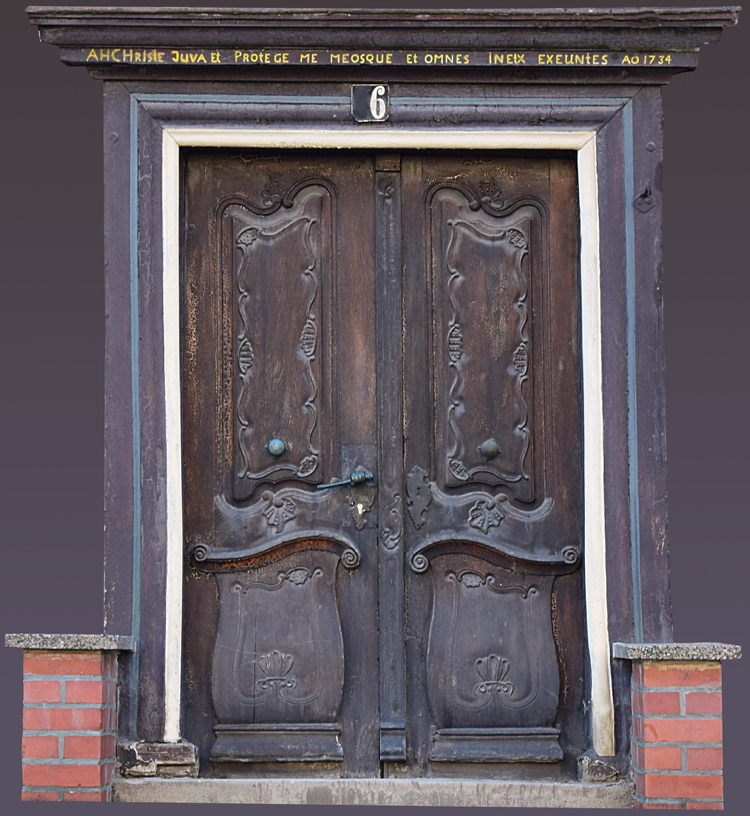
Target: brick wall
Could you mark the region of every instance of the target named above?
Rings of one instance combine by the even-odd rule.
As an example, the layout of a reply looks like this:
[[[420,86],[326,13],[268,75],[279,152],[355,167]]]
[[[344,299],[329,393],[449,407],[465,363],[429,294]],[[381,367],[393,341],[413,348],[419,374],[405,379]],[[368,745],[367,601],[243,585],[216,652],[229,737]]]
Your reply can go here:
[[[111,797],[111,781],[114,768],[116,716],[116,653],[108,651],[28,651],[24,651],[23,771],[22,800],[46,800],[109,801]]]
[[[645,808],[692,809],[723,809],[722,701],[721,684],[721,666],[720,662],[652,661],[633,661],[633,736],[631,757],[636,787],[636,807]]]

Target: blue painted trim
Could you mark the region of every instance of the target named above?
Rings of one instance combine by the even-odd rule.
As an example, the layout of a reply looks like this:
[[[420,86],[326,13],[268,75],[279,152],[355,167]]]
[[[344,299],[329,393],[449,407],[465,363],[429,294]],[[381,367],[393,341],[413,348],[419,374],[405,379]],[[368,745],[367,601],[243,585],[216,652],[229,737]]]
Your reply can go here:
[[[605,106],[618,105],[622,106],[628,103],[631,98],[611,97],[567,97],[563,98],[535,97],[502,97],[498,98],[484,97],[462,97],[391,97],[391,105],[404,104],[419,106],[438,104],[456,104],[478,106],[501,106],[540,105],[554,107],[562,107],[574,105],[588,104],[592,106]]]
[[[630,97],[568,97],[564,98],[534,97],[494,97],[436,97],[432,98],[412,97],[391,97],[391,106],[413,105],[418,106],[441,104],[456,104],[480,106],[504,106],[538,104],[546,106],[561,107],[584,103],[594,106],[625,105],[630,102]],[[134,94],[133,97],[139,101],[168,102],[180,102],[193,101],[197,103],[251,104],[255,103],[322,104],[335,104],[350,105],[349,96],[254,95],[216,94]]]
[[[139,375],[139,304],[138,281],[138,100],[131,95],[130,106],[130,124],[129,145],[130,149],[129,220],[129,240],[131,374],[133,453],[133,575],[132,598],[132,635],[138,644],[141,619],[141,549],[142,543],[141,526],[141,447]],[[136,733],[137,696],[139,668],[139,652],[137,648],[131,659],[130,694],[130,725],[132,735]]]
[[[204,103],[213,102],[229,104],[256,103],[270,103],[309,104],[314,101],[323,104],[336,103],[350,105],[350,99],[346,96],[320,96],[276,95],[190,94],[134,94],[133,98],[139,101],[168,102],[184,102],[193,100],[198,103]]]
[[[623,107],[624,168],[625,196],[626,276],[627,355],[628,411],[629,493],[630,515],[631,565],[633,588],[634,634],[635,642],[643,642],[642,597],[640,531],[637,388],[636,367],[635,242],[634,227],[634,207],[633,106],[630,102]]]

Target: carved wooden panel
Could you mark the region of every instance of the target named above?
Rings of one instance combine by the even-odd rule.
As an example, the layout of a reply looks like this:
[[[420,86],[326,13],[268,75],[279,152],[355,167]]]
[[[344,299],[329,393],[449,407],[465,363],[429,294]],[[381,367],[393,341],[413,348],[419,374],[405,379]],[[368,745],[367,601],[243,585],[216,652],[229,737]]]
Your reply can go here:
[[[441,556],[432,561],[434,598],[427,659],[427,672],[430,701],[438,728],[480,727],[487,728],[514,727],[550,727],[554,723],[559,696],[559,674],[554,643],[550,607],[552,577],[511,572],[478,560]]]
[[[231,293],[234,315],[234,498],[241,500],[251,496],[257,483],[292,478],[320,482],[321,425],[331,420],[321,410],[320,392],[327,387],[320,357],[330,337],[330,316],[324,308],[331,280],[333,217],[331,183],[309,178],[284,191],[278,184],[265,190],[262,203],[242,202],[235,197],[219,210],[225,224],[225,241],[231,245],[232,283]],[[282,454],[274,456],[268,446],[272,438],[283,441]]]
[[[410,204],[416,215],[411,231],[425,235],[426,245],[407,246],[407,268],[423,270],[430,289],[424,295],[414,283],[405,296],[406,355],[407,409],[406,505],[414,534],[409,536],[408,557],[412,569],[426,571],[432,553],[477,544],[494,552],[545,563],[575,564],[581,555],[581,496],[577,286],[575,167],[563,161],[483,155],[472,158],[426,156],[408,161]]]
[[[220,593],[220,620],[213,661],[213,700],[220,723],[273,723],[334,722],[341,699],[344,677],[344,651],[335,590],[335,574],[339,558],[332,552],[308,551],[293,555],[264,567],[217,575]]]
[[[264,567],[218,574],[220,615],[212,668],[212,694],[217,720],[211,757],[214,762],[260,761],[340,761],[344,755],[339,739],[340,728],[336,721],[342,697],[345,671],[344,647],[336,594],[337,554],[314,549],[298,552]]]
[[[431,270],[433,297],[433,355],[435,375],[436,441],[441,480],[447,487],[475,483],[508,486],[513,496],[530,502],[534,497],[533,462],[534,427],[531,367],[533,357],[534,325],[530,318],[532,295],[532,252],[539,253],[541,206],[521,203],[504,209],[499,185],[492,179],[481,182],[476,191],[455,181],[437,182],[428,193],[431,229]]]

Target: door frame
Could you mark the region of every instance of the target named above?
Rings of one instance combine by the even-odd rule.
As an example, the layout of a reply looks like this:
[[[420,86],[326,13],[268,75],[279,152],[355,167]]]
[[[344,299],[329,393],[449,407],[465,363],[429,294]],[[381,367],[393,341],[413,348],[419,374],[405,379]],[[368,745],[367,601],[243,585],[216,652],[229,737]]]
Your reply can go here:
[[[193,147],[294,149],[305,148],[508,150],[566,150],[577,155],[580,226],[580,300],[582,333],[584,526],[584,586],[590,678],[592,745],[599,756],[615,756],[623,728],[619,724],[616,742],[607,576],[621,574],[626,560],[633,579],[633,608],[640,608],[640,564],[637,560],[638,492],[637,436],[643,434],[636,421],[635,314],[636,247],[632,209],[634,192],[633,111],[653,103],[654,88],[617,88],[617,96],[576,87],[576,96],[544,95],[541,88],[530,99],[499,95],[475,99],[457,88],[450,97],[429,99],[430,106],[472,111],[462,126],[425,125],[425,100],[414,97],[390,103],[416,126],[384,127],[347,124],[340,111],[350,102],[345,96],[290,95],[115,92],[129,105],[130,327],[133,427],[133,559],[132,622],[135,633],[141,625],[140,608],[154,608],[157,598],[166,618],[153,626],[148,658],[144,648],[131,665],[128,714],[132,732],[141,732],[149,700],[137,701],[145,686],[152,697],[163,695],[163,708],[147,721],[151,736],[173,744],[181,739],[182,629],[183,559],[180,355],[180,148]],[[622,474],[614,488],[605,484],[605,454],[611,463],[614,429],[605,429],[605,377],[613,353],[602,353],[602,294],[617,271],[605,248],[613,237],[623,241],[627,282],[627,465],[631,490],[624,512],[629,513],[631,554],[622,554],[622,535],[617,536],[614,551],[606,542],[613,513],[623,515]],[[284,107],[274,107],[273,126],[235,127],[237,112],[228,115],[211,108],[233,105],[253,111],[281,101]],[[150,528],[161,540],[160,581],[151,581],[146,592],[141,591],[151,555],[142,547]],[[140,416],[153,423],[165,457],[156,466],[143,451]],[[529,111],[554,106],[555,127],[528,125]],[[148,258],[152,283],[162,290],[145,305],[142,278],[143,258]],[[145,321],[149,354],[162,356],[148,369],[141,356]],[[600,165],[623,168],[617,178],[598,175]],[[145,471],[150,468],[159,478],[158,499]],[[622,376],[607,392],[622,401]],[[615,607],[616,629],[629,614]],[[143,391],[152,398],[145,410]],[[141,514],[152,517],[141,527]],[[613,190],[625,194],[613,201]]]
[[[576,150],[580,217],[580,298],[582,318],[583,440],[585,589],[588,643],[592,678],[592,724],[594,747],[601,756],[614,756],[614,718],[609,662],[610,647],[607,626],[606,591],[606,534],[604,522],[604,472],[599,264],[599,221],[596,167],[596,132],[587,131],[549,132],[509,131],[468,133],[464,130],[369,132],[363,142],[361,131],[249,129],[164,128],[162,139],[164,343],[165,374],[167,543],[168,559],[166,595],[167,622],[165,652],[165,742],[180,740],[182,619],[183,541],[180,363],[180,193],[179,153],[180,147],[303,148],[412,149],[438,148],[443,149],[493,149]]]

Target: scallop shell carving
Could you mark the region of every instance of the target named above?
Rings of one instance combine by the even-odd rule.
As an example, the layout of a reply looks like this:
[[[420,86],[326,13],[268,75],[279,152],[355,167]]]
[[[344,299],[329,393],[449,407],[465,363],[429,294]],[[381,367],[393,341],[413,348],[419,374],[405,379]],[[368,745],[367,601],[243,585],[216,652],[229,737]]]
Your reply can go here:
[[[304,325],[300,339],[300,347],[307,358],[311,358],[315,351],[317,343],[317,329],[315,324],[312,319],[308,319]]]
[[[240,370],[243,375],[252,369],[254,365],[254,353],[252,345],[248,339],[244,339],[240,345],[238,352],[238,363]]]
[[[470,509],[468,521],[469,525],[487,535],[491,527],[499,526],[505,515],[497,508],[495,499],[480,499]]]
[[[262,511],[268,525],[274,527],[277,534],[282,532],[287,522],[296,517],[296,507],[295,503],[291,498],[276,496],[267,491],[263,493],[262,498],[267,502]]]
[[[247,247],[252,245],[256,241],[260,234],[260,230],[255,227],[250,227],[245,229],[238,235],[237,240],[238,244],[242,247]]]
[[[509,229],[507,232],[507,239],[512,245],[520,249],[525,249],[527,246],[527,241],[525,236],[519,229]]]
[[[528,355],[527,348],[525,343],[521,343],[513,353],[513,367],[517,374],[522,377],[527,374],[528,366]]]
[[[463,336],[460,324],[456,323],[451,328],[448,335],[448,347],[449,359],[454,363],[458,362],[462,355],[463,345]]]

